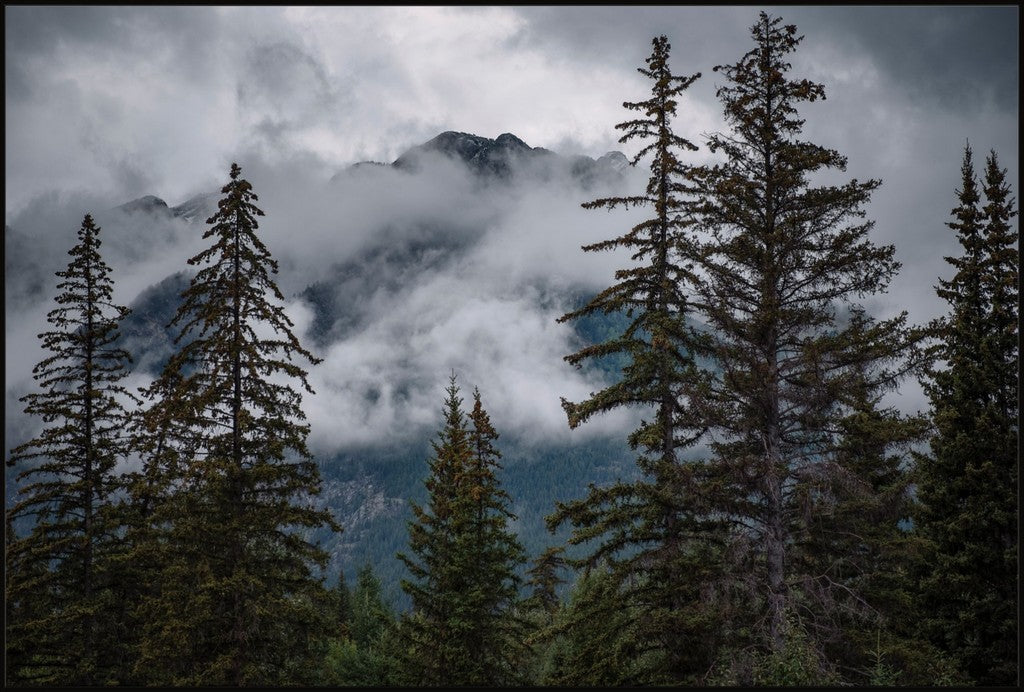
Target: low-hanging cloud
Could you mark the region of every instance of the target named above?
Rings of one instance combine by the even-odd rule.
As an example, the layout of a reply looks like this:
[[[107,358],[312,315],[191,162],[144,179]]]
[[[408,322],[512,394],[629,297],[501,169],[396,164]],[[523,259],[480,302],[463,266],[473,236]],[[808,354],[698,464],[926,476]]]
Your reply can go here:
[[[596,157],[619,146],[614,124],[630,117],[620,104],[645,97],[651,87],[638,73],[655,34],[666,33],[673,45],[672,69],[679,74],[705,73],[682,98],[675,132],[702,146],[704,133],[724,129],[714,91],[723,79],[709,68],[737,60],[750,46],[749,28],[757,13],[749,8],[276,8],[75,8],[13,7],[6,10],[7,158],[6,372],[8,408],[29,386],[54,288],[84,213],[91,212],[103,229],[104,255],[114,272],[117,302],[128,303],[169,275],[188,270],[185,260],[203,247],[204,219],[117,211],[118,205],[146,193],[161,196],[171,208],[200,193],[217,193],[235,161],[260,195],[262,236],[282,266],[278,279],[299,333],[325,360],[310,373],[318,394],[306,398],[315,443],[325,450],[437,425],[446,377],[455,369],[465,390],[479,384],[491,414],[521,435],[569,436],[557,398],[578,399],[602,385],[597,373],[571,369],[561,357],[578,347],[571,326],[554,323],[574,302],[608,285],[628,259],[617,253],[583,253],[578,246],[619,235],[637,221],[642,210],[586,211],[578,204],[608,191],[585,189],[565,175],[528,174],[496,186],[485,184],[458,163],[437,158],[416,174],[358,160],[388,162],[443,130],[457,129],[488,136],[511,131],[533,146]],[[904,308],[920,324],[944,309],[932,288],[959,247],[946,223],[955,200],[963,143],[970,139],[977,163],[994,147],[1014,184],[1018,163],[1016,22],[1001,21],[1013,8],[847,8],[841,11],[787,8],[778,12],[807,36],[793,60],[795,74],[824,82],[829,99],[802,108],[806,138],[849,155],[848,177],[885,181],[867,209],[876,243],[893,243],[904,268],[871,309],[884,316]],[[626,417],[608,417],[572,435],[621,429]],[[644,183],[643,170],[631,170],[621,189],[636,193]],[[961,27],[954,50],[947,46],[951,27]],[[691,162],[710,160],[704,146]],[[8,413],[8,432],[21,419]]]
[[[570,367],[562,358],[580,346],[571,326],[555,321],[581,297],[599,290],[625,260],[620,253],[583,254],[578,246],[620,233],[635,222],[635,214],[584,211],[579,203],[613,190],[609,180],[588,191],[563,168],[546,169],[543,176],[525,166],[510,180],[489,181],[455,160],[428,155],[414,173],[380,165],[363,165],[331,175],[330,167],[308,156],[270,164],[256,152],[238,157],[266,215],[259,218],[261,236],[282,268],[278,277],[296,333],[324,362],[309,369],[315,395],[305,395],[304,406],[312,428],[311,444],[320,456],[351,447],[418,437],[435,429],[448,374],[456,372],[465,395],[478,385],[495,421],[504,432],[526,442],[569,441],[622,432],[633,419],[629,412],[607,416],[601,425],[570,433],[559,399],[579,400],[604,385],[599,373]],[[205,246],[203,217],[189,223],[155,200],[134,211],[108,207],[95,215],[103,228],[105,258],[112,267],[119,301],[127,303],[166,277],[188,269],[184,261]],[[38,326],[53,297],[43,292],[18,311],[22,324],[8,324],[8,345],[19,344],[20,355],[8,354],[8,371],[25,373],[41,355],[27,324]],[[15,224],[34,234],[50,223],[72,228],[83,206],[107,205],[108,201],[50,198],[13,219]],[[336,292],[328,317],[353,316],[351,321],[313,338],[316,310],[306,289],[317,282]],[[17,379],[8,383],[9,395],[27,382]],[[618,186],[638,182],[630,169]],[[355,281],[346,283],[346,271],[358,272]],[[63,243],[69,248],[74,238],[67,233]]]

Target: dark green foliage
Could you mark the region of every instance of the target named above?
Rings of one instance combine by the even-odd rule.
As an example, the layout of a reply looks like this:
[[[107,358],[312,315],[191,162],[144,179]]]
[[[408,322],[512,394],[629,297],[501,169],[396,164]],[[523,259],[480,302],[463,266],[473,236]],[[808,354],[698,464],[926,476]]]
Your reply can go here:
[[[828,607],[814,610],[809,620],[818,632],[819,648],[846,680],[862,685],[886,671],[909,684],[933,684],[930,670],[922,679],[920,671],[933,663],[933,653],[916,638],[917,617],[910,574],[922,555],[922,540],[907,526],[912,513],[911,473],[905,459],[910,446],[923,440],[928,424],[923,416],[906,418],[893,408],[881,405],[883,390],[879,392],[868,376],[849,380],[841,401],[849,413],[837,421],[838,436],[833,473],[821,475],[804,484],[801,504],[806,517],[805,541],[795,553],[796,572],[804,575],[800,585]],[[869,323],[861,312],[852,314],[850,334],[856,337]]]
[[[319,361],[299,344],[280,303],[284,300],[272,278],[278,266],[257,234],[257,197],[235,164],[205,236],[214,243],[188,261],[201,267],[182,297],[183,301],[171,324],[179,329],[178,347],[159,377],[145,392],[149,403],[138,438],[144,464],[143,473],[132,479],[133,503],[144,521],[132,537],[137,564],[150,565],[152,581],[136,612],[141,632],[135,669],[143,682],[202,685],[298,683],[322,653],[318,648],[330,626],[327,594],[313,568],[326,564],[326,554],[304,534],[323,526],[334,527],[330,514],[312,504],[321,486],[318,471],[307,449],[300,394],[288,381],[296,381],[310,393],[305,371],[292,361],[298,356],[314,364]]]
[[[355,587],[352,593],[350,609],[351,613],[350,627],[351,637],[360,648],[365,648],[377,642],[394,619],[382,600],[380,582],[374,574],[371,566],[367,564],[359,570]]]
[[[347,584],[343,571],[339,570],[336,586],[331,593],[333,600],[332,607],[336,618],[335,627],[335,635],[340,636],[351,636],[353,616],[353,607],[352,594]]]
[[[566,603],[556,614],[553,623],[535,637],[538,651],[542,651],[537,684],[558,686],[605,687],[636,684],[647,677],[647,671],[653,664],[642,656],[635,620],[637,610],[625,604],[618,580],[605,566],[582,572]]]
[[[525,605],[540,609],[550,618],[559,609],[559,600],[557,589],[566,580],[559,574],[567,568],[563,547],[549,547],[533,561],[531,568],[526,573],[528,577],[526,584],[532,590]]]
[[[356,584],[349,597],[347,626],[340,635],[330,639],[324,666],[324,684],[329,685],[368,687],[394,685],[397,673],[395,655],[397,646],[394,615],[384,602],[381,595],[381,584],[368,563],[359,570]]]
[[[986,160],[983,190],[987,201],[983,209],[985,222],[982,279],[989,310],[987,331],[983,342],[985,359],[994,370],[991,374],[995,412],[1003,429],[1003,458],[1017,443],[1016,417],[1019,412],[1019,350],[1018,317],[1019,294],[1019,235],[1010,222],[1018,215],[1004,169],[1000,168],[996,153],[992,150]]]
[[[850,580],[883,545],[860,546],[852,556],[827,533],[830,514],[856,512],[854,505],[883,507],[892,499],[876,495],[901,491],[899,480],[884,478],[893,463],[886,455],[850,456],[842,424],[897,384],[914,365],[906,356],[917,335],[906,327],[906,314],[875,323],[854,300],[883,290],[898,268],[893,247],[872,244],[862,208],[880,183],[876,180],[815,187],[810,181],[820,172],[845,169],[847,159],[835,151],[800,139],[803,123],[797,106],[825,97],[822,85],[789,77],[788,57],[802,40],[795,27],[762,13],[751,29],[755,46],[735,64],[715,67],[726,79],[717,92],[730,131],[709,136],[710,150],[724,156],[724,162],[697,171],[703,198],[699,212],[707,234],[697,303],[710,331],[708,355],[722,370],[699,407],[713,432],[713,461],[708,472],[709,492],[717,494],[717,511],[734,521],[733,542],[725,552],[731,584],[722,588],[731,596],[729,635],[733,648],[753,647],[774,660],[791,659],[788,617],[798,617],[814,655],[822,660],[838,632],[831,619],[835,604],[864,599]],[[876,419],[875,442],[895,450],[911,435],[897,415],[887,411]],[[810,569],[810,565],[842,565],[846,576],[835,582],[833,570]],[[845,496],[828,493],[844,485],[858,490]],[[859,389],[864,394],[860,403],[849,396]]]
[[[837,684],[837,678],[824,664],[802,625],[791,613],[787,613],[783,627],[783,647],[757,656],[753,672],[754,684],[758,686],[787,687],[826,686]]]
[[[512,615],[517,599],[519,579],[515,571],[523,560],[522,548],[507,527],[507,520],[514,517],[507,508],[508,496],[499,488],[494,474],[500,456],[493,443],[498,436],[481,404],[478,390],[474,392],[474,407],[466,421],[453,374],[447,393],[444,426],[438,435],[430,465],[431,475],[424,481],[429,497],[426,509],[412,502],[415,520],[409,523],[409,550],[413,557],[399,554],[414,579],[402,581],[402,587],[412,598],[413,611],[401,621],[404,672],[410,684],[451,685],[493,685],[513,682],[517,675],[513,665],[521,638],[519,620]]]
[[[1017,680],[1017,524],[1018,442],[1017,259],[1016,238],[1008,223],[1016,215],[1005,178],[994,153],[987,160],[984,187],[987,203],[982,207],[969,146],[964,153],[958,202],[948,226],[955,231],[964,254],[946,259],[956,271],[950,280],[941,280],[936,292],[949,303],[949,314],[933,324],[941,366],[931,371],[924,384],[932,403],[936,433],[931,442],[931,454],[920,458],[918,527],[931,546],[922,585],[923,632],[963,666],[964,671],[980,685],[1014,685]]]
[[[130,356],[117,345],[120,324],[129,310],[112,303],[113,282],[99,252],[99,231],[90,215],[85,216],[78,234],[78,243],[68,252],[73,259],[59,276],[57,307],[47,315],[52,328],[38,336],[49,353],[32,371],[41,391],[24,396],[26,414],[38,417],[45,423],[39,436],[13,449],[6,464],[23,466],[17,480],[31,480],[19,490],[20,499],[7,513],[6,570],[8,680],[15,682],[48,685],[85,685],[119,682],[119,625],[115,605],[116,572],[111,567],[120,547],[117,537],[124,519],[115,498],[119,483],[114,469],[126,456],[127,445],[123,434],[130,416],[123,404],[133,397],[119,383],[126,375]],[[27,517],[34,521],[29,535],[18,538],[13,533],[14,522]]]
[[[628,320],[624,330],[566,357],[574,365],[625,355],[625,362],[614,383],[579,404],[562,400],[572,428],[599,414],[624,406],[645,408],[654,414],[629,436],[630,447],[643,450],[637,462],[642,478],[601,488],[592,485],[586,498],[557,505],[548,522],[552,530],[566,522],[575,526],[571,543],[598,542],[586,563],[606,562],[610,570],[610,587],[628,608],[634,609],[641,651],[653,652],[642,660],[655,666],[635,679],[645,682],[684,682],[706,669],[707,636],[699,631],[703,621],[699,584],[705,578],[716,525],[704,519],[693,490],[702,472],[702,464],[684,462],[679,454],[703,435],[703,426],[687,402],[709,379],[696,365],[692,353],[705,337],[687,322],[692,269],[700,254],[693,238],[692,170],[681,161],[681,152],[697,148],[672,130],[679,95],[701,75],[678,77],[668,67],[670,45],[664,36],[653,39],[653,52],[639,72],[652,81],[650,99],[622,104],[644,116],[615,126],[624,132],[620,142],[640,139],[646,142],[631,164],[651,154],[651,173],[644,195],[599,199],[582,205],[586,208],[651,207],[653,214],[620,237],[584,246],[584,252],[628,248],[636,265],[615,272],[616,282],[581,308],[562,316],[559,321],[587,319],[599,314],[625,313]]]

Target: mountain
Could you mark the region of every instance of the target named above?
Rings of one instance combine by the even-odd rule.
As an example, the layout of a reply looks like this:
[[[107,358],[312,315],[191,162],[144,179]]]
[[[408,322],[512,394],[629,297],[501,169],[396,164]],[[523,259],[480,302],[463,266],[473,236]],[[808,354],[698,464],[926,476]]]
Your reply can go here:
[[[480,178],[507,180],[520,174],[548,179],[561,173],[567,173],[588,187],[599,181],[615,180],[630,163],[621,152],[610,152],[596,159],[583,155],[563,156],[542,147],[531,147],[512,133],[504,133],[493,139],[469,133],[446,131],[429,140],[406,151],[390,164],[366,161],[354,164],[349,170],[378,166],[390,166],[399,170],[414,172],[421,170],[425,162],[432,157],[440,157],[459,162]]]
[[[153,195],[146,195],[116,207],[114,211],[124,214],[133,215],[141,214],[163,218],[178,218],[190,223],[195,222],[201,223],[215,212],[217,203],[219,199],[219,192],[210,192],[197,195],[172,208],[162,199]]]
[[[513,134],[505,133],[492,140],[488,138],[466,133],[447,131],[428,141],[407,151],[391,164],[396,168],[406,170],[418,170],[425,155],[436,154],[461,161],[477,174],[508,178],[516,170],[530,164],[539,165],[553,164],[559,157],[549,150],[540,147],[532,148]]]
[[[531,183],[548,197],[566,192],[565,208],[576,210],[594,187],[620,185],[630,162],[619,151],[596,158],[561,155],[541,147],[532,147],[508,132],[494,139],[450,130],[408,150],[391,163],[360,162],[335,175],[319,193],[329,197],[370,198],[385,211],[370,216],[360,241],[335,258],[326,247],[316,252],[323,269],[314,275],[300,260],[282,261],[282,273],[292,285],[285,296],[308,306],[311,316],[305,331],[306,344],[321,354],[351,341],[362,345],[385,311],[408,302],[419,286],[456,277],[470,289],[468,299],[478,299],[464,274],[480,252],[500,252],[481,244],[521,231],[509,225],[505,205],[518,185]],[[406,547],[410,500],[424,502],[430,443],[441,420],[430,421],[371,442],[350,443],[318,458],[323,478],[322,499],[345,529],[341,535],[321,535],[331,558],[327,579],[333,582],[339,569],[352,579],[363,562],[372,563],[392,603],[406,605],[398,584],[406,569],[393,555]],[[622,435],[597,433],[577,442],[528,435],[507,427],[491,410],[505,467],[500,479],[513,501],[516,529],[530,556],[566,539],[567,528],[552,537],[545,528],[544,517],[554,509],[554,501],[581,497],[588,483],[605,483],[634,476],[636,469]],[[107,211],[103,222],[111,250],[122,252],[120,266],[143,256],[162,237],[194,238],[217,207],[220,191],[209,191],[172,206],[156,195],[145,195]],[[122,344],[133,354],[135,372],[155,376],[173,350],[174,331],[167,329],[191,273],[182,265],[165,274],[152,276],[151,283],[129,300],[132,312],[122,327]],[[490,301],[497,306],[510,302],[544,316],[544,331],[554,329],[553,307],[578,306],[590,293],[558,275],[544,276],[501,289]],[[362,391],[369,407],[388,389],[396,407],[410,405],[411,393],[437,373],[425,373],[415,364],[404,363],[388,371],[365,374],[372,386],[353,381],[354,373],[338,373],[339,386]],[[591,343],[624,326],[624,316],[591,317],[569,327],[577,343]],[[27,259],[28,238],[10,228],[5,230],[8,267],[21,267],[19,253]],[[583,371],[589,382],[599,383],[623,365],[615,358]],[[444,171],[453,164],[463,167],[478,185],[466,188]],[[421,332],[414,326],[393,336],[411,350]],[[510,335],[524,328],[511,315],[502,328]],[[336,237],[342,237],[353,220],[338,218]],[[486,404],[497,384],[479,383]],[[475,383],[460,379],[465,397]],[[400,200],[401,216],[386,213]],[[271,248],[277,258],[290,248]],[[282,212],[265,205],[268,217]],[[440,403],[440,388],[430,410]],[[479,343],[479,332],[467,335]]]

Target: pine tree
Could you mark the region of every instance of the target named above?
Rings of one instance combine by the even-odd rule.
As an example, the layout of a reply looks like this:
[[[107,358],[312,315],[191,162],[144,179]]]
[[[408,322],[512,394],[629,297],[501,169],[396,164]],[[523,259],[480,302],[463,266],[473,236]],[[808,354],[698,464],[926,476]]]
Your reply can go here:
[[[544,645],[554,649],[557,655],[552,657],[543,673],[542,685],[599,688],[634,684],[644,678],[651,663],[645,659],[655,654],[644,651],[638,631],[637,609],[623,600],[618,578],[603,564],[591,570],[583,570],[570,594],[569,601],[559,612],[554,623],[543,635]]]
[[[393,618],[382,600],[380,581],[373,572],[372,566],[367,563],[358,571],[356,584],[351,597],[351,636],[359,648],[367,648],[378,640]]]
[[[733,544],[728,548],[738,623],[732,626],[735,648],[752,647],[777,658],[791,650],[786,633],[800,631],[817,656],[823,656],[823,640],[832,635],[828,609],[837,588],[825,574],[800,573],[800,552],[812,529],[802,501],[829,480],[850,474],[838,423],[849,416],[855,404],[844,396],[856,382],[869,397],[892,388],[916,363],[905,356],[917,337],[906,325],[906,314],[878,322],[850,317],[860,309],[854,299],[882,291],[899,267],[892,247],[872,244],[862,208],[880,183],[875,180],[813,186],[810,179],[822,170],[845,170],[846,159],[836,151],[799,139],[803,125],[796,108],[825,97],[823,85],[787,76],[791,66],[787,59],[802,40],[795,27],[763,13],[751,29],[755,47],[734,64],[715,67],[727,82],[716,90],[730,131],[709,136],[708,147],[725,161],[696,171],[704,201],[699,212],[707,234],[697,301],[713,342],[705,353],[722,370],[707,395],[697,402],[711,430],[715,486],[728,501],[717,508],[734,523]],[[805,626],[795,629],[788,624],[795,618]]]
[[[1011,220],[1018,215],[1004,169],[1000,168],[996,153],[992,150],[986,160],[983,191],[987,200],[983,209],[985,221],[982,279],[989,307],[988,322],[984,344],[985,357],[993,371],[991,383],[995,408],[993,415],[999,433],[1001,449],[995,453],[1001,464],[1010,474],[1008,488],[1017,487],[1018,469],[1013,460],[1018,445],[1019,385],[1019,336],[1018,332],[1019,278],[1019,234],[1011,225]],[[1005,526],[1011,531],[1005,535],[1005,543],[1016,551],[1017,538],[1012,519]],[[1006,555],[1009,561],[1014,562],[1016,558]]]
[[[958,660],[965,672],[979,684],[1013,685],[1017,679],[1016,655],[1017,551],[1017,382],[1018,358],[1016,341],[1017,251],[1009,221],[1015,214],[1009,189],[994,153],[988,158],[984,185],[988,203],[982,208],[970,147],[966,146],[961,171],[961,185],[948,227],[955,231],[964,254],[946,259],[956,271],[950,280],[941,280],[936,292],[949,303],[950,313],[933,324],[943,367],[931,370],[924,384],[931,401],[936,434],[931,441],[931,454],[919,458],[919,530],[931,543],[929,570],[922,582],[924,630],[931,640]]]
[[[619,354],[627,359],[620,379],[581,403],[563,402],[572,429],[594,416],[623,406],[643,408],[654,415],[629,436],[630,447],[642,450],[637,463],[644,476],[636,483],[618,483],[606,488],[591,488],[586,498],[559,505],[547,521],[551,531],[567,521],[575,527],[571,543],[601,540],[586,564],[606,560],[625,601],[637,608],[640,631],[637,638],[662,656],[645,681],[682,682],[707,669],[705,622],[697,609],[699,582],[705,578],[713,529],[703,518],[695,488],[702,473],[699,462],[684,462],[680,454],[703,436],[703,424],[686,402],[708,381],[692,355],[703,336],[690,322],[689,290],[694,264],[700,254],[693,230],[692,169],[681,161],[683,152],[698,148],[672,130],[679,97],[701,74],[683,77],[673,75],[668,64],[670,45],[664,35],[653,39],[653,52],[639,72],[651,81],[651,97],[644,101],[623,103],[625,108],[643,115],[615,126],[623,132],[620,143],[638,139],[646,143],[631,161],[633,166],[651,154],[650,177],[643,195],[599,199],[583,204],[584,208],[651,207],[652,215],[621,236],[582,247],[589,252],[628,248],[636,265],[616,271],[616,282],[581,308],[559,318],[560,322],[622,311],[630,321],[624,332],[565,357],[574,366]]]
[[[563,547],[549,547],[533,561],[531,568],[527,572],[527,586],[532,588],[531,594],[527,600],[529,605],[540,609],[546,613],[549,625],[551,617],[558,611],[560,603],[557,588],[566,581],[559,574],[566,566]]]
[[[500,452],[493,444],[499,436],[482,404],[479,389],[474,387],[472,409],[468,417],[471,426],[468,431],[472,452],[471,464],[464,478],[460,480],[460,497],[469,520],[461,548],[470,556],[469,583],[463,602],[469,620],[473,622],[471,660],[475,670],[474,677],[489,684],[500,684],[514,679],[516,657],[520,652],[523,625],[516,614],[519,583],[518,568],[525,560],[524,549],[507,524],[517,518],[510,510],[511,498],[500,486],[496,474],[501,471]]]
[[[309,666],[329,627],[325,589],[313,569],[325,567],[327,555],[304,536],[322,525],[338,529],[329,513],[313,504],[320,488],[319,472],[305,444],[309,430],[294,381],[311,394],[306,371],[294,362],[297,357],[314,364],[320,361],[298,343],[281,303],[284,299],[272,277],[279,267],[257,234],[258,199],[235,163],[205,237],[214,243],[188,261],[199,267],[170,326],[179,328],[178,349],[146,393],[151,402],[141,434],[145,471],[134,483],[136,505],[145,507],[149,532],[137,553],[151,556],[159,568],[155,585],[138,610],[142,633],[136,670],[150,674],[147,681],[168,684],[274,684],[302,682],[286,677]]]
[[[805,579],[805,587],[826,605],[815,622],[826,657],[849,682],[870,685],[871,676],[887,670],[906,684],[931,684],[935,651],[918,639],[911,573],[922,554],[922,542],[907,525],[913,511],[912,476],[907,460],[909,450],[925,438],[928,420],[922,415],[906,417],[893,407],[881,404],[887,389],[872,386],[873,375],[861,366],[859,376],[849,378],[840,398],[847,413],[837,420],[838,445],[835,450],[833,473],[822,475],[803,485],[800,503],[806,518],[805,538],[793,558],[799,562],[794,572],[806,575],[826,575],[816,583]],[[864,331],[872,324],[863,311],[853,311],[848,334],[855,339],[869,337]]]
[[[500,455],[492,443],[498,436],[481,404],[478,390],[474,392],[474,407],[467,422],[453,373],[447,392],[444,427],[439,431],[425,484],[429,498],[426,509],[412,502],[414,521],[409,523],[409,548],[412,557],[400,552],[399,556],[415,580],[402,580],[402,588],[412,597],[413,613],[402,620],[401,628],[409,657],[405,663],[411,684],[448,685],[497,685],[512,681],[518,625],[513,615],[519,580],[515,571],[522,558],[522,548],[506,526],[512,516],[507,507],[508,496],[500,489],[494,474]]]
[[[117,346],[120,322],[130,311],[113,303],[113,280],[100,252],[100,231],[89,214],[84,217],[67,269],[59,272],[57,307],[47,315],[52,328],[38,336],[49,353],[32,372],[41,390],[22,397],[27,415],[40,417],[45,425],[40,435],[12,450],[7,465],[25,464],[17,479],[32,481],[19,489],[20,500],[6,513],[9,527],[25,519],[35,520],[28,535],[7,543],[7,600],[20,605],[8,627],[8,651],[22,653],[7,662],[14,668],[12,677],[23,683],[50,685],[86,685],[118,682],[117,657],[119,634],[113,599],[116,576],[109,567],[119,547],[117,536],[123,520],[116,496],[118,485],[116,467],[126,456],[127,443],[122,434],[130,415],[123,405],[133,397],[119,382],[127,375],[130,355]]]
[[[365,687],[394,685],[397,678],[396,624],[394,614],[382,599],[380,582],[368,562],[358,570],[356,585],[348,598],[349,623],[341,637],[334,637],[330,639],[324,665],[324,677],[317,685],[338,686],[342,685]]]
[[[335,625],[337,635],[343,637],[352,636],[353,610],[353,595],[347,584],[343,570],[340,569],[336,585],[332,593],[334,601],[332,605],[336,620]]]

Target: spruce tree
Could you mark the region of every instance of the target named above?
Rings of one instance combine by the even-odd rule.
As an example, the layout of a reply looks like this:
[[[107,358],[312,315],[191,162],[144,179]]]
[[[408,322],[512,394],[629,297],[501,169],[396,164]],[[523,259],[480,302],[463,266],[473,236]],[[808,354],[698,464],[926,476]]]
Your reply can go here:
[[[708,393],[696,402],[711,430],[714,486],[721,491],[718,509],[735,527],[728,552],[736,623],[729,626],[736,651],[752,648],[778,660],[793,650],[786,640],[791,632],[806,637],[824,676],[830,667],[823,644],[835,633],[829,622],[831,604],[848,586],[800,568],[814,528],[805,500],[834,479],[856,473],[844,454],[840,424],[857,405],[846,396],[854,385],[863,389],[868,400],[894,386],[916,363],[905,356],[917,335],[906,327],[906,314],[882,321],[850,317],[861,309],[856,300],[882,291],[899,267],[892,246],[874,245],[862,208],[880,183],[876,179],[835,185],[812,185],[817,173],[845,169],[847,159],[836,151],[800,139],[804,121],[798,115],[798,105],[825,98],[823,85],[790,77],[788,57],[802,40],[796,28],[762,12],[751,31],[755,46],[734,64],[714,67],[726,80],[717,90],[729,131],[708,136],[708,147],[725,161],[699,170],[702,227],[708,234],[700,267],[698,307],[708,326],[710,346],[704,353],[721,369]],[[885,435],[901,439],[898,420]]]
[[[871,676],[887,670],[903,684],[933,684],[932,670],[936,653],[919,640],[911,574],[923,552],[922,540],[908,527],[913,511],[912,471],[907,461],[910,448],[924,440],[928,424],[925,416],[904,417],[895,407],[881,403],[888,390],[872,385],[873,374],[861,366],[859,375],[850,378],[840,396],[846,414],[838,418],[833,472],[816,477],[802,486],[801,506],[808,518],[803,539],[793,557],[798,563],[793,572],[806,575],[826,575],[827,581],[803,581],[825,606],[815,621],[825,658],[837,667],[843,678],[856,684],[870,684]],[[851,314],[850,337],[871,338],[865,331],[872,323],[861,310]]]
[[[636,461],[643,475],[639,481],[591,489],[585,498],[559,505],[547,521],[551,530],[568,521],[575,527],[570,542],[577,544],[597,539],[597,548],[584,561],[591,566],[604,559],[623,600],[636,610],[640,632],[636,638],[661,656],[651,670],[641,672],[644,682],[685,682],[707,669],[705,624],[697,591],[708,567],[713,528],[706,520],[695,490],[703,470],[698,462],[683,462],[682,453],[703,435],[704,425],[688,403],[692,394],[706,385],[707,375],[696,364],[693,353],[703,336],[688,319],[694,312],[689,304],[694,264],[701,255],[693,227],[692,168],[683,162],[684,153],[698,148],[672,129],[680,95],[701,75],[675,76],[668,65],[670,45],[665,35],[654,38],[652,54],[638,71],[651,81],[651,95],[647,100],[622,104],[641,116],[616,125],[623,143],[636,139],[645,144],[631,161],[634,166],[650,155],[650,175],[644,194],[597,199],[582,206],[589,209],[650,208],[650,216],[619,237],[583,246],[585,252],[628,249],[635,264],[615,272],[615,282],[579,309],[560,317],[561,322],[602,314],[625,313],[630,322],[624,331],[601,343],[590,345],[564,358],[576,367],[611,356],[623,356],[626,362],[619,379],[581,403],[562,401],[572,429],[594,416],[623,406],[641,408],[653,415],[628,437],[631,448],[642,452]]]
[[[259,200],[234,163],[223,196],[204,236],[213,244],[188,260],[199,267],[170,326],[178,328],[177,350],[146,393],[151,402],[140,435],[146,471],[134,482],[136,505],[144,507],[149,529],[137,554],[152,556],[158,568],[157,580],[137,611],[142,630],[136,669],[151,682],[167,684],[277,684],[301,682],[287,677],[310,666],[330,624],[325,591],[315,569],[325,567],[327,555],[306,537],[319,526],[337,527],[329,513],[313,504],[320,489],[319,472],[305,444],[309,429],[301,405],[302,396],[292,382],[311,394],[306,371],[294,361],[320,362],[294,336],[274,279],[279,267],[258,235]]]
[[[128,353],[117,346],[120,322],[130,311],[113,303],[113,280],[100,252],[100,229],[88,213],[84,218],[66,270],[59,272],[57,307],[47,315],[51,329],[38,335],[49,354],[32,371],[41,391],[24,396],[25,413],[45,422],[41,434],[13,449],[6,464],[25,466],[16,478],[31,481],[19,489],[20,500],[6,513],[9,528],[23,520],[34,521],[26,537],[8,537],[6,599],[17,606],[7,627],[9,677],[22,683],[49,685],[93,685],[119,682],[118,655],[120,634],[114,592],[117,575],[111,569],[123,520],[117,498],[118,480],[116,466],[126,458],[127,442],[123,434],[130,416],[124,405],[134,397],[120,384],[131,361]]]
[[[332,605],[335,615],[335,631],[338,637],[346,637],[351,636],[353,617],[353,595],[347,584],[343,570],[339,570],[336,586],[332,591],[333,601]]]
[[[982,207],[970,146],[966,146],[961,171],[961,183],[950,226],[963,250],[961,256],[945,258],[956,271],[950,280],[940,279],[937,294],[949,303],[949,314],[933,323],[941,365],[930,372],[924,384],[931,401],[935,431],[929,455],[920,456],[918,488],[920,507],[917,526],[933,547],[922,583],[923,630],[931,640],[957,660],[967,674],[980,685],[1014,685],[1018,676],[1016,661],[1017,619],[1017,451],[1019,431],[1017,423],[1017,249],[1009,221],[1015,214],[1005,177],[993,153],[987,161],[984,188],[988,202]]]
[[[989,309],[985,348],[985,356],[993,371],[991,385],[1004,447],[1000,457],[1005,463],[1017,445],[1017,417],[1019,410],[1019,346],[1018,335],[1019,273],[1019,235],[1010,222],[1018,215],[1006,176],[1006,170],[1000,167],[996,151],[991,151],[986,160],[983,188],[986,202],[983,208],[984,225],[983,254],[981,277]],[[1015,534],[1012,543],[1016,544]]]
[[[382,599],[380,582],[368,563],[359,569],[356,584],[348,599],[348,621],[350,625],[342,636],[331,639],[324,664],[324,675],[321,684],[370,687],[393,685],[396,677],[395,638],[395,617]]]
[[[499,436],[482,404],[479,388],[473,388],[473,407],[468,416],[470,442],[472,450],[471,464],[460,484],[460,497],[469,520],[460,551],[465,550],[470,557],[470,573],[469,586],[464,596],[464,605],[474,626],[471,635],[475,639],[470,658],[475,670],[474,676],[490,685],[514,680],[516,657],[520,651],[523,624],[516,614],[520,581],[517,568],[526,560],[523,547],[507,524],[517,519],[509,508],[512,499],[500,486],[497,476],[502,467],[499,461],[501,454],[494,444]]]
[[[413,604],[413,613],[402,620],[401,629],[408,657],[405,663],[410,684],[447,685],[499,685],[515,681],[513,663],[519,638],[519,624],[513,615],[519,580],[515,570],[522,561],[522,548],[507,527],[507,520],[514,517],[507,508],[508,498],[498,484],[495,473],[500,455],[492,443],[498,436],[480,402],[479,391],[474,391],[474,407],[468,418],[463,413],[454,374],[446,391],[444,427],[439,431],[425,484],[429,498],[426,508],[412,502],[414,521],[409,522],[409,554],[398,554],[414,579],[401,581]]]
[[[549,547],[539,556],[533,560],[531,568],[526,571],[528,578],[526,585],[531,588],[531,593],[527,600],[527,604],[541,610],[546,614],[547,624],[559,608],[560,603],[557,588],[566,581],[559,573],[566,568],[566,561],[563,547]]]
[[[555,622],[542,634],[543,646],[553,648],[556,654],[547,663],[541,684],[545,685],[595,688],[630,685],[644,679],[651,664],[646,658],[657,654],[645,651],[641,644],[637,609],[623,600],[618,578],[604,564],[581,573],[569,596],[569,601],[557,615]]]

